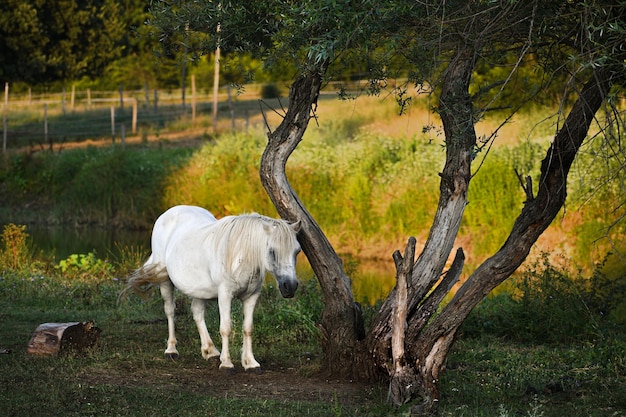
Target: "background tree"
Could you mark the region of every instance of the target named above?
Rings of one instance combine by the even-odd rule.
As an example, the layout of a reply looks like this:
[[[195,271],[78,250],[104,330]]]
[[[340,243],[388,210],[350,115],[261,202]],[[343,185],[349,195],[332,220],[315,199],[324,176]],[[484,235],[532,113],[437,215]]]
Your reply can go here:
[[[204,3],[193,2],[163,3],[153,9],[162,33],[174,33],[185,21],[192,29],[210,34],[209,42],[228,48],[249,50],[268,59],[288,59],[297,64],[300,71],[290,87],[289,106],[280,125],[268,135],[268,144],[261,161],[261,180],[282,218],[302,220],[301,244],[322,287],[325,306],[320,320],[325,369],[336,376],[382,378],[390,381],[390,399],[396,406],[421,397],[418,411],[430,412],[438,402],[438,376],[459,328],[473,307],[522,264],[534,243],[564,206],[569,169],[594,122],[601,131],[606,128],[595,115],[624,79],[624,23],[625,2],[480,1],[456,2],[399,0],[382,4],[367,0],[313,2],[271,1],[250,5],[246,2]],[[440,175],[440,201],[426,245],[414,263],[415,241],[410,239],[404,254],[394,253],[399,284],[386,299],[368,331],[363,326],[360,308],[354,301],[349,280],[335,251],[290,185],[284,169],[290,155],[297,146],[315,112],[319,91],[341,56],[346,64],[351,56],[369,63],[370,91],[377,94],[391,77],[406,74],[409,82],[394,89],[402,107],[410,87],[426,88],[438,96],[437,110],[444,125],[446,161]],[[448,270],[444,271],[451,255],[467,201],[467,192],[477,168],[471,169],[474,161],[483,157],[496,135],[479,142],[474,126],[487,111],[510,107],[502,122],[544,93],[554,94],[549,86],[560,87],[562,100],[559,122],[553,142],[546,151],[539,178],[519,177],[527,199],[506,242],[494,255],[483,262],[442,309],[440,305],[463,270],[464,254],[459,247]],[[471,85],[475,70],[502,66],[501,78],[484,85]],[[523,68],[541,68],[542,77],[522,81]],[[517,92],[515,103],[504,99]]]
[[[17,0],[2,1],[0,8],[0,75],[5,81],[12,82],[20,81],[33,84],[76,79],[83,75],[90,76],[99,76],[110,61],[120,56],[121,48],[119,41],[123,35],[124,27],[119,18],[119,5],[113,0],[66,1],[36,0],[25,1]]]
[[[124,28],[123,34],[118,43],[121,49],[119,57],[109,62],[103,72],[103,76],[98,78],[99,88],[113,90],[117,90],[120,83],[127,89],[141,89],[147,84],[154,87],[158,85],[167,86],[180,86],[180,72],[175,62],[159,57],[160,47],[159,39],[151,33],[150,27],[145,24],[149,17],[147,1],[139,0],[117,0],[119,11],[119,18]]]

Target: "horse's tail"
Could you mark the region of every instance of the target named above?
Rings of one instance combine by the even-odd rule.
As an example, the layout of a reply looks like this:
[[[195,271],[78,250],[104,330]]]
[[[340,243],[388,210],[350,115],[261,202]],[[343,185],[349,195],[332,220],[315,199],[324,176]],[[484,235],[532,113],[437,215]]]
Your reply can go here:
[[[120,301],[127,298],[132,290],[133,291],[143,298],[147,298],[148,291],[153,285],[157,285],[167,281],[169,277],[163,268],[158,265],[148,261],[141,267],[137,269],[128,277],[127,284],[120,293],[118,297]]]

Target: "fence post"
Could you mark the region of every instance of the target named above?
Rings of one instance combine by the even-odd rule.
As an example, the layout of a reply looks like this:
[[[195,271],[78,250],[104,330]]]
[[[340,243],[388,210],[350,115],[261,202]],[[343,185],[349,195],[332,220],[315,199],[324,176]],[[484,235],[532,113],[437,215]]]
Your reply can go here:
[[[110,110],[111,118],[111,128],[112,142],[115,143],[115,106],[111,106]]]
[[[192,106],[192,121],[195,121],[196,117],[196,91],[195,74],[191,74],[191,90],[192,98],[191,96]]]
[[[158,92],[156,88],[154,91],[154,113],[156,114],[158,111]]]
[[[6,153],[7,149],[7,137],[8,131],[7,133],[8,127],[7,119],[8,109],[9,84],[7,81],[5,84],[4,113],[3,111],[3,153]]]
[[[75,84],[72,84],[71,101],[70,108],[72,112],[74,111],[75,107]]]
[[[65,84],[62,89],[62,108],[62,112],[65,117],[66,114],[66,89]]]
[[[213,84],[214,82],[213,91],[213,103],[212,116],[214,128],[214,133],[217,134],[218,110],[218,95],[219,85],[220,47],[218,46],[215,52],[215,60],[214,75]],[[218,24],[218,32],[220,31],[220,27]]]
[[[48,107],[47,103],[44,103],[44,143],[48,143],[48,118],[47,113]]]
[[[133,98],[132,103],[132,123],[131,127],[132,131],[132,135],[137,133],[137,123],[138,107],[138,103],[136,98]]]
[[[124,107],[123,90],[123,85],[121,82],[119,85],[120,107],[122,110]]]
[[[231,118],[231,128],[234,132],[235,128],[235,114],[231,93],[231,86],[229,83],[227,86],[228,102]]]
[[[7,133],[8,127],[7,118],[7,114],[8,113],[4,112],[3,117],[3,153],[6,153],[7,149]]]
[[[148,82],[146,82],[144,83],[144,87],[145,103],[146,107],[149,106],[149,102],[150,98],[149,97],[149,93]]]
[[[92,106],[91,95],[91,90],[89,87],[87,90],[87,105],[90,110]]]
[[[125,124],[122,123],[120,126],[121,141],[122,149],[125,149]]]

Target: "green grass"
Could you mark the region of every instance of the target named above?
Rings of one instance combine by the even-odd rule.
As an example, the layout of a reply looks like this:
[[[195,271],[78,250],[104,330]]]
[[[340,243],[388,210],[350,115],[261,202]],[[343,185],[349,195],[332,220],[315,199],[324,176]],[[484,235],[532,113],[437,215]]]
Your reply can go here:
[[[216,391],[215,385],[225,384],[228,378],[220,377],[215,365],[200,359],[197,333],[184,300],[179,300],[178,336],[181,358],[178,362],[165,361],[162,356],[166,335],[161,302],[156,295],[145,302],[135,298],[120,306],[115,305],[119,281],[104,279],[98,283],[87,283],[57,276],[21,277],[5,271],[0,282],[1,303],[0,347],[12,349],[12,354],[0,355],[0,397],[5,415],[159,415],[163,414],[229,416],[235,415],[270,416],[314,415],[375,416],[396,415],[385,403],[385,386],[363,387],[358,404],[347,400],[345,396],[327,397],[314,401],[280,395],[285,387],[275,386],[275,396],[260,396],[249,391],[255,380],[242,374],[236,383]],[[542,343],[539,339],[523,343],[486,331],[482,334],[466,333],[457,341],[441,379],[441,416],[502,416],[506,415],[581,416],[620,416],[626,408],[626,370],[624,360],[626,345],[623,338],[562,343]],[[266,288],[256,313],[254,342],[257,358],[271,369],[289,369],[299,383],[304,379],[313,386],[325,383],[316,377],[320,352],[314,325],[320,307],[319,292],[311,282],[293,302],[280,300],[274,289]],[[30,357],[25,351],[25,345],[35,327],[41,322],[85,320],[93,319],[103,331],[99,344],[92,351],[49,358]],[[207,315],[209,329],[216,329],[217,308],[211,302]],[[234,351],[241,339],[236,330],[232,343]],[[237,309],[232,317],[240,317]],[[235,329],[241,324],[236,318]]]
[[[605,364],[600,356],[603,346],[585,343],[566,345],[518,344],[487,336],[476,338],[461,338],[454,347],[441,381],[442,389],[442,416],[514,416],[518,415],[551,417],[570,416],[626,416],[626,380],[623,367],[619,368]],[[623,340],[614,344],[621,346],[622,352],[625,346]]]
[[[186,297],[178,297],[177,334],[181,359],[175,362],[164,360],[162,354],[168,329],[162,310],[162,303],[156,291],[147,302],[134,297],[120,305],[116,305],[121,283],[111,276],[90,282],[78,271],[85,268],[79,267],[62,275],[56,269],[47,271],[50,275],[15,273],[5,270],[0,279],[0,307],[1,311],[0,346],[13,352],[0,357],[0,397],[4,415],[18,416],[39,415],[161,415],[165,414],[226,416],[241,415],[261,416],[272,415],[360,415],[363,404],[345,403],[329,397],[312,400],[310,394],[302,401],[290,394],[283,396],[277,394],[296,381],[312,377],[318,373],[319,348],[315,317],[319,312],[319,290],[305,284],[294,302],[280,300],[274,288],[266,288],[256,312],[254,345],[256,357],[272,372],[288,373],[273,389],[249,392],[255,383],[254,376],[246,376],[241,369],[235,377],[222,375],[216,368],[218,363],[204,361],[199,354],[199,340]],[[97,347],[84,353],[70,353],[51,358],[32,357],[25,352],[26,343],[37,325],[44,322],[86,321],[92,319],[103,332]],[[232,356],[237,359],[241,338],[241,313],[239,303],[234,303],[233,315]],[[207,313],[207,324],[219,344],[217,305],[210,301]]]
[[[56,224],[61,223],[112,225],[149,228],[154,219],[165,209],[161,200],[162,191],[167,176],[189,157],[192,149],[182,148],[166,150],[138,146],[124,150],[118,147],[90,147],[58,153],[16,154],[5,160],[0,175],[0,192],[7,197],[1,207],[4,222]]]
[[[255,314],[254,350],[269,377],[249,375],[240,370],[232,376],[219,373],[216,362],[206,362],[200,357],[198,336],[185,296],[177,296],[177,338],[181,358],[177,361],[164,360],[162,353],[168,331],[157,290],[146,301],[134,296],[119,305],[117,298],[125,274],[145,255],[132,250],[122,251],[122,259],[116,261],[77,255],[56,263],[29,250],[28,239],[21,228],[4,228],[0,257],[0,348],[12,350],[10,354],[0,354],[0,401],[4,416],[156,415],[267,416],[403,416],[403,410],[393,410],[385,403],[385,385],[329,382],[320,377],[320,335],[315,325],[322,309],[321,293],[315,279],[303,283],[296,298],[283,301],[270,281],[265,287]],[[605,285],[601,279],[579,280],[547,263],[539,264],[495,297],[486,298],[466,321],[446,363],[441,379],[440,416],[626,416],[626,334],[593,285]],[[56,357],[32,357],[24,350],[33,330],[43,322],[94,321],[102,331],[97,347],[84,352],[69,352]],[[241,313],[239,303],[234,303],[231,354],[236,359],[241,341]],[[219,344],[217,305],[209,301],[206,324]],[[373,311],[367,306],[366,317]]]

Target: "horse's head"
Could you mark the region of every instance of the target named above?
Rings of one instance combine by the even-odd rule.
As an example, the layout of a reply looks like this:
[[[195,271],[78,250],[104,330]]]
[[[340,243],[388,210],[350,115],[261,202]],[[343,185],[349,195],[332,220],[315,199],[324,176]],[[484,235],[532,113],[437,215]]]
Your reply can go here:
[[[265,229],[268,234],[267,258],[268,268],[274,276],[281,294],[285,298],[290,298],[294,296],[298,286],[298,281],[296,275],[296,258],[301,249],[295,234],[300,230],[301,224],[299,220],[295,223],[291,223],[281,220],[274,220],[270,224],[266,224]]]

